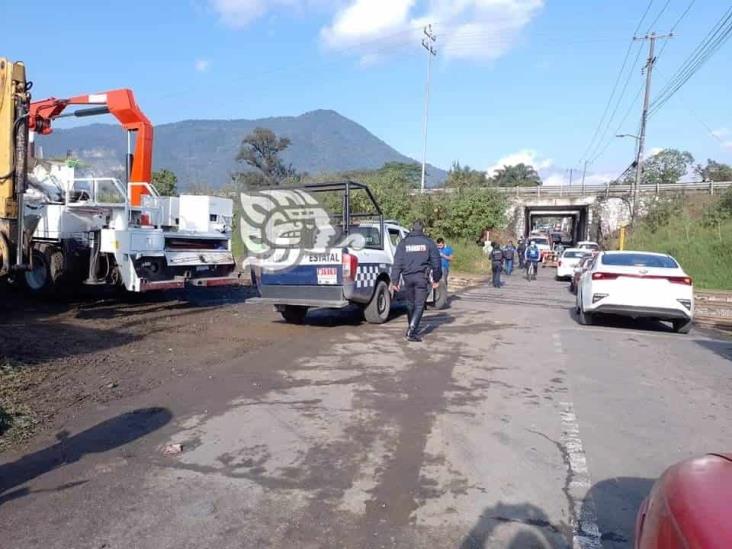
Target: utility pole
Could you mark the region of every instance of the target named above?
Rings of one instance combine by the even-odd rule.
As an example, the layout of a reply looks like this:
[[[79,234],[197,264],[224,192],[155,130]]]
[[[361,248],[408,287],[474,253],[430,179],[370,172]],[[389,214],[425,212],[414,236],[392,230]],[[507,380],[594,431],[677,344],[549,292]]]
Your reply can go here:
[[[422,47],[427,51],[428,57],[428,71],[426,85],[424,116],[423,139],[423,153],[421,179],[421,192],[424,193],[425,189],[427,139],[430,92],[431,76],[432,59],[437,55],[437,51],[433,45],[437,38],[433,32],[431,24],[423,28],[425,37],[421,42]]]
[[[585,179],[587,170],[588,162],[589,161],[585,160],[584,163],[582,175],[582,184],[581,182],[582,188],[582,192],[584,195],[585,187]]]
[[[571,168],[569,170],[569,185],[571,188],[573,180],[573,174],[574,170],[575,169]]]
[[[660,39],[671,38],[674,34],[662,35],[651,34],[640,37],[634,37],[633,40],[649,40],[649,55],[645,66],[646,76],[644,100],[641,121],[641,127],[637,145],[635,182],[634,184],[632,204],[631,223],[634,224],[638,214],[638,195],[641,182],[642,172],[643,156],[647,121],[652,77],[652,72],[656,59],[654,55],[655,47],[655,40]]]

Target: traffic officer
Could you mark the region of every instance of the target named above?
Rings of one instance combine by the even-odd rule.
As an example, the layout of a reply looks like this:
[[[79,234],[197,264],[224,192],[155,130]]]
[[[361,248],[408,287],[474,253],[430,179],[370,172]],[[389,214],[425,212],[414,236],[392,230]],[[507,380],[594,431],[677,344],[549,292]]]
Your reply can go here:
[[[408,342],[420,342],[418,335],[419,326],[424,309],[428,291],[429,277],[431,272],[433,289],[437,288],[442,275],[440,255],[439,249],[433,240],[423,234],[423,224],[419,221],[414,221],[411,232],[397,245],[392,272],[392,286],[395,291],[399,292],[402,276],[407,304],[408,327],[405,337]]]

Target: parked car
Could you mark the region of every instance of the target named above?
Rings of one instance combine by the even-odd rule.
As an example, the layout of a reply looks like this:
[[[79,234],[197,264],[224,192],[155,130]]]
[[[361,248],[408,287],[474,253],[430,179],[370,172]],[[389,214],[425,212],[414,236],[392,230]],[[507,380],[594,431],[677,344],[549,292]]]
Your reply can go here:
[[[580,324],[592,324],[595,314],[604,313],[637,318],[646,318],[671,322],[675,332],[688,333],[692,324],[694,309],[693,282],[674,258],[666,254],[637,251],[611,251],[599,253],[590,266],[581,276],[577,293],[576,308]]]
[[[563,251],[557,262],[557,269],[555,277],[557,280],[561,280],[570,278],[573,276],[575,267],[578,265],[582,258],[591,254],[586,249],[574,248],[568,248]]]
[[[580,278],[582,274],[589,266],[594,256],[593,254],[588,254],[583,256],[573,270],[572,276],[570,280],[570,290],[572,293],[576,293]]]
[[[654,485],[647,499],[643,502],[637,515],[635,530],[635,549],[732,548],[732,508],[729,497],[732,492],[732,454],[718,453],[683,461],[668,468]]]
[[[597,242],[591,241],[581,241],[577,243],[576,247],[582,249],[589,249],[594,251],[598,251],[600,250],[600,246]]]

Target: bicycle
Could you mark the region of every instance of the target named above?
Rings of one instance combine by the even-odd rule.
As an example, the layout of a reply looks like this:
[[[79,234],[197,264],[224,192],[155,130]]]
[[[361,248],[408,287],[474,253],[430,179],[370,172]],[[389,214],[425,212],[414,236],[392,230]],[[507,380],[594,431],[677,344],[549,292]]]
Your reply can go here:
[[[526,276],[528,281],[536,280],[536,262],[532,261],[528,261],[527,263],[526,270]]]

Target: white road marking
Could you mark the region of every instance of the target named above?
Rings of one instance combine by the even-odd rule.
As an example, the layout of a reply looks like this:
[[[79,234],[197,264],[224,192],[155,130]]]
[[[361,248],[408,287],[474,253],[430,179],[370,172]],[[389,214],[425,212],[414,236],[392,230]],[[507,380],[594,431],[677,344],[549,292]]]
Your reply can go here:
[[[597,515],[594,501],[589,493],[592,483],[582,442],[580,436],[578,423],[573,404],[569,402],[560,402],[562,427],[562,442],[567,454],[570,481],[568,488],[568,496],[574,503],[574,514],[571,518],[573,533],[573,549],[602,549],[600,530],[597,523]],[[553,333],[552,337],[555,350],[559,355],[564,353],[560,333]]]
[[[572,519],[573,533],[573,549],[602,549],[601,536],[597,521],[597,515],[594,501],[589,493],[592,483],[587,465],[587,461],[579,431],[579,427],[572,402],[561,402],[561,417],[563,429],[562,436],[562,441],[566,449],[570,474],[569,495],[575,503],[574,515]]]

